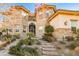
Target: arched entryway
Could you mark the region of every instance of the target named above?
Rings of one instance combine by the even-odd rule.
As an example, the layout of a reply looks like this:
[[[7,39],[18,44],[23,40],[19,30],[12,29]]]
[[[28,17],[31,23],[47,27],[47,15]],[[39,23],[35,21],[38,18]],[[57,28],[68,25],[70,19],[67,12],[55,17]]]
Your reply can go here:
[[[31,32],[35,34],[36,34],[36,27],[34,23],[30,23],[32,24],[29,24],[29,32]]]

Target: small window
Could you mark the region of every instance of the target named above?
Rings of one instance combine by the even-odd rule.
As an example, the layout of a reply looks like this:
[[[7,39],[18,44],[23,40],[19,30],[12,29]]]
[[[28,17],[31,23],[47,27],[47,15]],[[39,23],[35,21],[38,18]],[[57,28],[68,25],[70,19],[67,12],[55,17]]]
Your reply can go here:
[[[54,11],[52,10],[47,10],[46,13],[46,17],[48,17],[54,13]]]
[[[9,32],[12,32],[12,29],[8,29]]]
[[[71,27],[71,30],[74,32],[76,32],[76,27]]]
[[[19,32],[19,29],[16,29],[16,32]]]

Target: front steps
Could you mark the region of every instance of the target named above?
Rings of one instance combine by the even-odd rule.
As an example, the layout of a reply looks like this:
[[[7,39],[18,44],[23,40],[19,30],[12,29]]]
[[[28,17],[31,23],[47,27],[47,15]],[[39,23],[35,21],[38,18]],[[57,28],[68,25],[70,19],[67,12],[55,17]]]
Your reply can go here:
[[[56,47],[51,43],[41,40],[40,39],[41,45],[40,44],[39,48],[42,52],[42,55],[45,56],[57,56],[58,54]]]

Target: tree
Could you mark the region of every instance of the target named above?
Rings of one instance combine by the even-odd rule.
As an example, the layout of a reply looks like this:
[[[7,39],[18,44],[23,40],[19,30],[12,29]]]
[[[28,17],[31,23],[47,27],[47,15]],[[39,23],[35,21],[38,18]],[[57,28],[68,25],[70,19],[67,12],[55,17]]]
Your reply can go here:
[[[52,33],[53,31],[54,33],[54,29],[51,25],[47,25],[45,28],[45,32],[42,39],[49,42],[55,41],[54,40]]]
[[[45,28],[45,33],[52,34],[50,33],[54,32],[54,28],[50,25],[47,25]]]

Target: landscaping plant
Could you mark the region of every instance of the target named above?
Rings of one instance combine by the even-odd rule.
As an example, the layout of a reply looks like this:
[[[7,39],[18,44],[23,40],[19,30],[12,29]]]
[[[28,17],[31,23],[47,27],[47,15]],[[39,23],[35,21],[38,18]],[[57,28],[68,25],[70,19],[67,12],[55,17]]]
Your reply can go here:
[[[52,33],[54,32],[54,28],[50,25],[47,25],[45,28],[45,32],[42,39],[49,42],[55,41],[54,40]]]

